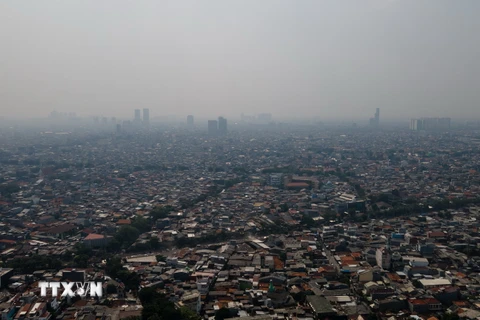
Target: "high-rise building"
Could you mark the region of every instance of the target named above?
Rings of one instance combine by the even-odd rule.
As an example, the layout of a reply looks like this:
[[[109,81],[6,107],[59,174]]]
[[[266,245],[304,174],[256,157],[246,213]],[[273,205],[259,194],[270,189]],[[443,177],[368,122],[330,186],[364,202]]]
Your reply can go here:
[[[194,116],[192,115],[188,115],[187,118],[187,125],[190,126],[194,126]]]
[[[227,133],[227,119],[223,117],[219,117],[218,120],[218,130],[220,135],[226,135]]]
[[[209,120],[208,123],[208,134],[211,136],[216,136],[218,133],[218,121],[216,120]]]
[[[449,130],[451,125],[451,119],[449,118],[421,118],[419,119],[411,119],[410,124],[410,130],[416,131],[420,131],[424,130],[428,131],[437,130]]]
[[[141,120],[141,110],[139,109],[135,109],[134,118],[135,122],[137,122]]]
[[[380,109],[378,108],[376,108],[376,110],[375,114],[373,118],[370,118],[370,126],[375,127],[379,127],[379,121],[380,113]]]
[[[145,125],[148,125],[149,123],[149,110],[148,108],[144,108],[143,111],[143,121]]]
[[[422,120],[418,119],[411,119],[410,124],[410,130],[416,131],[423,130],[423,125]]]

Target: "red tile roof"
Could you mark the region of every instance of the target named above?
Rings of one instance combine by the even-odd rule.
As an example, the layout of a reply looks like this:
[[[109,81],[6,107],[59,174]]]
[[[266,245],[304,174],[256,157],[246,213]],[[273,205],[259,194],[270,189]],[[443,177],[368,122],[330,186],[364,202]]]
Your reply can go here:
[[[103,239],[104,237],[103,235],[91,233],[87,236],[86,236],[84,240],[92,240]]]

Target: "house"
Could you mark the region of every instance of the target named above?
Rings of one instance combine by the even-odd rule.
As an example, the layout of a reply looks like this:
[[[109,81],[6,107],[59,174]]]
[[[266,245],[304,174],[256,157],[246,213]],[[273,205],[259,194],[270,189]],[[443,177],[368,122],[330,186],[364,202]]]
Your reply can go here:
[[[49,228],[44,232],[48,235],[59,238],[64,239],[66,236],[74,234],[77,228],[75,225],[67,223],[63,224],[62,224]]]
[[[85,246],[90,248],[95,247],[104,247],[108,244],[109,240],[108,242],[109,239],[103,235],[92,233],[90,234],[84,238],[83,242]]]
[[[369,281],[373,281],[373,270],[369,269],[370,270],[359,270],[357,273],[358,277],[358,281],[362,283],[369,282]]]
[[[307,296],[306,300],[309,306],[313,312],[315,317],[315,319],[322,319],[325,317],[331,316],[335,316],[337,314],[336,313],[331,304],[326,298],[321,296],[314,295],[312,296]]]
[[[421,299],[409,299],[408,302],[409,308],[411,312],[423,313],[427,313],[433,311],[441,311],[443,308],[441,302],[434,298],[425,298]]]
[[[421,285],[424,289],[434,288],[445,287],[449,287],[452,285],[451,284],[450,280],[446,279],[438,278],[436,279],[423,279],[419,280],[419,281]]]

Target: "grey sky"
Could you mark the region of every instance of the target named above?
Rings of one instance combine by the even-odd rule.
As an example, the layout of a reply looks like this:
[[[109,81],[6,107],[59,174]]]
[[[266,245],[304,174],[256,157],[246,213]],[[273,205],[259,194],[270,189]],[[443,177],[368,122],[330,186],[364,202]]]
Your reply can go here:
[[[261,0],[123,1],[119,0],[37,1],[2,0],[0,4],[0,111],[3,116],[27,115],[44,116],[52,110],[123,117],[133,116],[133,109],[149,107],[153,116],[168,114],[221,115],[238,117],[240,113],[252,114],[270,112],[277,116],[317,116],[328,119],[341,117],[367,119],[380,107],[382,118],[405,118],[426,116],[480,117],[480,37],[479,0],[473,0],[330,0]]]

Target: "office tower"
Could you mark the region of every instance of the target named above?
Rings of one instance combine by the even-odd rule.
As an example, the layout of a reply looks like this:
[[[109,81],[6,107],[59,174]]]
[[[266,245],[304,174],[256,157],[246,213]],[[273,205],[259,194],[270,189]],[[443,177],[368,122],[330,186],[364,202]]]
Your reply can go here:
[[[375,127],[379,127],[379,116],[380,112],[379,108],[376,108],[376,112],[375,113],[374,118],[370,118],[369,123],[370,121],[370,126]]]
[[[137,122],[141,121],[141,113],[140,109],[135,109],[134,118],[135,122]]]
[[[144,108],[143,111],[143,121],[145,125],[148,125],[149,123],[149,110],[148,108]]]
[[[451,118],[440,118],[439,117],[438,122],[439,129],[444,130],[449,130],[451,126]]]
[[[421,120],[417,119],[411,119],[409,128],[411,129],[409,130],[415,131],[422,130],[421,125]]]
[[[410,130],[416,131],[427,130],[425,131],[444,130],[449,130],[451,125],[451,119],[449,118],[422,118],[418,119],[411,119],[410,126]]]
[[[192,115],[188,115],[187,118],[187,125],[189,126],[193,126],[194,124],[194,116]]]
[[[223,117],[219,117],[218,120],[218,130],[220,135],[226,135],[227,133],[227,119]]]
[[[208,134],[211,136],[216,136],[218,133],[218,121],[216,120],[209,120],[208,123]]]

